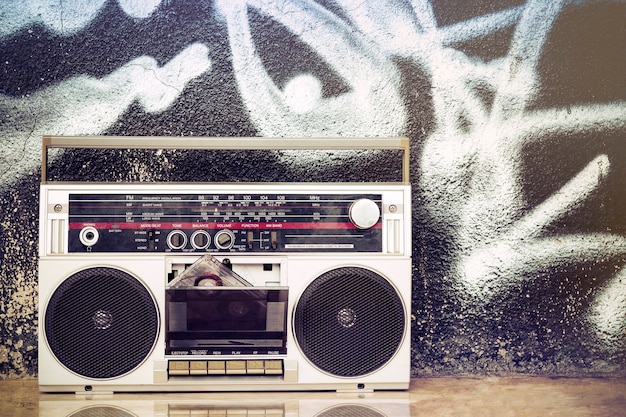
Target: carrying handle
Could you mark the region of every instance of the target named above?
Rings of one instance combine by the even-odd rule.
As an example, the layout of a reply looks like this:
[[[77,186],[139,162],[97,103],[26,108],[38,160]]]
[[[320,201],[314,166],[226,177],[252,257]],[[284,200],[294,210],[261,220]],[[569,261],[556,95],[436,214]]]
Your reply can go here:
[[[124,136],[44,136],[42,140],[42,183],[47,183],[48,154],[50,149],[67,148],[82,149],[176,149],[199,150],[399,150],[403,151],[402,162],[402,183],[409,184],[409,139],[405,137],[375,138],[287,138],[279,137],[275,138],[257,137],[186,137]]]

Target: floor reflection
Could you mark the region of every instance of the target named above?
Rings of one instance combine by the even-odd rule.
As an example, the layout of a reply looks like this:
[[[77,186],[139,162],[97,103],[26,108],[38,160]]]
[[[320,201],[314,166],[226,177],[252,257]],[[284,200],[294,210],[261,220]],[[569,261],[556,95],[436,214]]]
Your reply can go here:
[[[66,394],[54,394],[44,395],[40,398],[39,409],[39,417],[184,417],[240,417],[244,416],[263,417],[410,417],[409,393],[376,393],[363,394],[315,393],[250,393],[240,394],[238,399],[236,394],[142,394],[130,394],[100,395],[91,397]]]

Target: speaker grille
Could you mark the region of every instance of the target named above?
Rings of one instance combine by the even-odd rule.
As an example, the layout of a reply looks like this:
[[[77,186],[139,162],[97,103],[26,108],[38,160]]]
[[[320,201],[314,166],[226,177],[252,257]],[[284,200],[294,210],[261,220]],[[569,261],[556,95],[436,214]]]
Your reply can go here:
[[[303,353],[311,363],[327,373],[343,377],[354,377],[371,373],[384,365],[394,356],[403,338],[405,327],[405,312],[402,301],[394,288],[385,278],[370,270],[357,267],[344,267],[329,271],[319,276],[306,288],[297,304],[294,317],[294,327],[297,341]]]
[[[70,415],[69,417],[136,417],[135,415],[129,412],[115,407],[107,406],[92,406],[78,411]]]
[[[368,407],[357,405],[340,405],[324,411],[315,417],[392,417],[390,416],[386,416],[379,412]]]
[[[141,364],[153,349],[159,330],[159,321],[157,307],[150,293],[139,281],[129,274],[114,268],[98,267],[83,270],[70,276],[55,290],[46,308],[45,321],[46,339],[51,350],[58,360],[68,369],[82,376],[97,379],[108,379],[126,374]]]

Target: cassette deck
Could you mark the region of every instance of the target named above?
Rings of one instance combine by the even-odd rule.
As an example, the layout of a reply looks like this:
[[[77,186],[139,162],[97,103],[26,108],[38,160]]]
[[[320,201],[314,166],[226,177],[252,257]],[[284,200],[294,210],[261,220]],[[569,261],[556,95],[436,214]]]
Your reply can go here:
[[[287,353],[287,327],[286,318],[288,295],[288,287],[258,287],[242,289],[237,287],[205,288],[192,288],[167,288],[165,302],[166,331],[165,342],[165,355],[207,356],[238,355],[283,355]]]
[[[45,391],[105,392],[121,391],[370,390],[408,388],[410,368],[411,240],[410,187],[406,165],[402,180],[395,183],[83,183],[48,182],[45,177],[49,147],[167,147],[173,142],[166,138],[81,138],[45,137],[40,216],[40,390]],[[189,142],[194,147],[304,149],[323,147],[401,149],[408,164],[408,140],[395,138],[328,140],[192,138]],[[188,280],[187,275],[206,257],[217,263],[215,273],[200,272]],[[233,272],[234,281],[221,267]]]

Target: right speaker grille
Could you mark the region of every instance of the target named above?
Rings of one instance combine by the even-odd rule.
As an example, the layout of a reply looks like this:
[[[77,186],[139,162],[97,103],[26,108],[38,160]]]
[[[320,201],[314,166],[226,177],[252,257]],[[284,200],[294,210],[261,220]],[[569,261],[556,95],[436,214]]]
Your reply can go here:
[[[315,417],[393,417],[391,416],[386,416],[379,412],[368,407],[357,405],[345,404],[347,405],[340,405],[324,411]]]
[[[356,377],[372,373],[386,364],[395,354],[403,340],[405,328],[405,312],[401,298],[393,286],[382,276],[368,269],[357,267],[342,267],[327,272],[319,276],[305,289],[296,306],[294,318],[294,328],[297,342],[303,353],[312,364],[327,373],[342,377]]]

